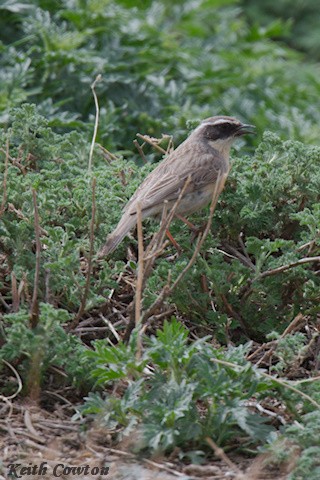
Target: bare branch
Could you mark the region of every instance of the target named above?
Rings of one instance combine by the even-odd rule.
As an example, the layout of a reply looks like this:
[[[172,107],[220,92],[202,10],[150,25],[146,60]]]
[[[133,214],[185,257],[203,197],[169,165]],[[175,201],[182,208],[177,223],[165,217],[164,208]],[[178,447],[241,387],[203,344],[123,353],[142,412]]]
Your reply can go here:
[[[23,386],[22,383],[21,378],[15,368],[9,363],[4,359],[2,359],[2,361],[7,367],[11,369],[17,379],[18,387],[15,393],[7,397],[5,397],[1,395],[0,398],[2,399],[11,400],[15,398],[21,391]]]
[[[108,161],[110,164],[110,160],[117,160],[118,157],[112,153],[100,144],[98,143],[95,144],[100,148],[104,156]]]
[[[144,252],[143,239],[142,220],[141,205],[138,201],[137,208],[137,223],[138,245],[138,257],[136,289],[135,302],[135,327],[138,328],[141,324],[141,306],[142,292],[144,281]],[[142,349],[142,337],[141,339],[142,332],[139,328],[137,339],[137,350],[136,355],[137,359],[141,359]]]
[[[138,252],[139,256],[137,278],[136,286],[135,305],[135,322],[136,328],[140,324],[141,316],[141,305],[142,291],[144,276],[144,253],[143,240],[142,221],[141,206],[140,201],[137,206],[137,223],[138,245]]]
[[[7,198],[7,180],[8,172],[9,152],[9,139],[8,137],[6,142],[5,159],[5,167],[3,181],[3,196],[0,208],[0,216],[2,216],[4,212],[6,204]]]
[[[144,164],[146,164],[148,163],[144,153],[143,150],[143,145],[145,145],[145,143],[144,143],[141,148],[141,146],[137,140],[135,139],[133,142],[133,143],[137,149],[141,157]]]
[[[206,437],[205,439],[208,444],[212,449],[215,452],[216,456],[226,463],[229,467],[232,470],[237,473],[237,480],[245,480],[245,476],[237,466],[237,465],[232,462],[229,457],[225,454],[224,450],[219,447],[218,446],[210,437]]]
[[[256,281],[269,276],[275,275],[282,272],[287,270],[307,263],[320,262],[320,256],[315,256],[317,257],[307,257],[283,266],[278,267],[274,269],[266,270],[268,271],[263,272],[254,279],[252,281]]]
[[[90,286],[90,282],[92,269],[92,262],[94,250],[94,230],[95,226],[96,204],[96,177],[94,177],[92,181],[92,206],[90,228],[90,238],[89,236],[90,245],[88,257],[88,263],[87,268],[85,288],[82,297],[79,309],[74,319],[70,325],[69,330],[72,330],[76,328],[85,310],[88,295]]]
[[[145,283],[151,272],[155,261],[162,252],[166,244],[164,240],[165,233],[171,222],[175,214],[176,209],[181,201],[186,189],[191,181],[189,176],[186,181],[184,186],[181,191],[178,198],[170,212],[167,216],[167,203],[164,204],[163,213],[159,229],[152,239],[148,246],[144,255],[144,269],[142,281],[141,292],[141,297],[144,287]],[[125,333],[123,337],[124,341],[128,341],[130,337],[131,332],[134,328],[136,324],[134,317],[130,314],[131,317]],[[140,317],[142,324],[144,321],[144,314],[141,320],[141,313]]]
[[[306,257],[295,262],[272,269],[267,270],[261,273],[254,278],[250,279],[246,285],[243,288],[239,295],[242,303],[250,296],[253,291],[252,284],[264,278],[271,276],[276,275],[285,271],[292,268],[309,263],[313,263],[320,262],[320,256],[313,257]]]
[[[248,328],[243,320],[243,319],[240,314],[236,311],[234,309],[230,304],[227,299],[225,295],[221,293],[220,295],[219,293],[219,298],[221,299],[228,314],[233,318],[238,321],[242,328],[244,335],[248,338],[250,338],[250,335],[248,333]]]
[[[39,319],[39,312],[38,295],[40,272],[41,251],[40,230],[39,215],[38,211],[36,191],[37,190],[33,189],[32,190],[34,209],[34,224],[36,244],[36,259],[35,270],[34,283],[33,294],[30,313],[30,319],[32,328],[35,328],[37,326]]]
[[[21,210],[15,208],[15,206],[11,203],[9,201],[8,206],[8,211],[14,213],[19,219],[24,221],[28,223],[30,223],[30,219],[23,214]],[[40,226],[39,228],[41,236],[42,235],[48,236],[48,232]]]
[[[320,404],[316,402],[313,398],[289,384],[288,382],[259,370],[257,374],[274,382],[294,392],[302,397],[318,408],[320,408]],[[232,368],[236,371],[240,372],[247,367],[226,361],[211,357],[212,362],[226,366]]]
[[[226,253],[225,251],[221,249],[216,249],[225,255],[234,258],[238,259],[242,264],[254,271],[255,271],[255,266],[248,255],[244,254],[240,252],[234,247],[228,244],[223,245],[224,249],[225,247]],[[245,248],[244,251],[245,253]]]
[[[144,141],[152,146],[161,153],[164,154],[168,153],[161,147],[158,144],[155,140],[150,137],[146,135],[143,135],[139,133],[137,133],[137,137],[142,139]]]
[[[96,138],[98,129],[99,119],[99,105],[97,96],[95,91],[95,87],[98,82],[101,81],[102,77],[100,73],[94,81],[91,86],[92,91],[95,103],[96,112],[95,119],[94,131],[90,149],[88,167],[88,171],[91,172],[92,166],[92,160],[95,143]]]

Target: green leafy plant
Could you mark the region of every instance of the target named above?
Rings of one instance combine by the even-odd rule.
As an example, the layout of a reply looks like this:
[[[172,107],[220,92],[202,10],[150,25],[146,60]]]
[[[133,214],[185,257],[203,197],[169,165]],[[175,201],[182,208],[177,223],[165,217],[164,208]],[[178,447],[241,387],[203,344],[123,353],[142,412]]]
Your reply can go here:
[[[88,368],[88,362],[80,363],[80,358],[85,348],[77,338],[67,333],[62,325],[71,318],[68,312],[54,307],[48,304],[41,304],[40,309],[39,323],[33,330],[30,326],[30,314],[24,310],[4,316],[2,330],[4,344],[0,351],[0,358],[14,365],[21,376],[25,388],[32,397],[37,397],[50,367],[61,367],[66,374],[70,384],[87,389],[92,384],[85,374]]]
[[[148,447],[152,450],[166,450],[185,445],[205,445],[205,438],[210,435],[219,445],[227,445],[236,436],[244,442],[254,442],[266,440],[272,429],[262,417],[252,412],[246,405],[246,401],[253,395],[258,396],[270,388],[270,382],[261,378],[258,370],[244,360],[245,347],[240,347],[224,352],[211,346],[205,338],[189,344],[187,329],[174,319],[170,322],[165,321],[163,328],[154,336],[142,339],[145,347],[140,358],[137,347],[137,339],[138,331],[134,333],[127,347],[120,345],[116,347],[109,346],[103,341],[95,342],[93,351],[84,352],[84,357],[94,362],[95,366],[92,370],[92,375],[98,384],[120,388],[122,393],[119,397],[106,392],[102,397],[96,394],[89,396],[81,410],[83,414],[94,414],[104,419],[106,425],[111,428],[122,427],[122,435],[126,435],[140,424],[141,431],[140,448]],[[230,362],[234,362],[240,367],[239,372],[234,370]]]
[[[250,26],[246,14],[235,0],[209,2],[202,0],[195,6],[193,1],[180,2],[150,1],[134,6],[129,2],[67,0],[61,3],[34,0],[27,5],[22,3],[13,8],[11,1],[2,6],[1,25],[2,53],[0,63],[1,78],[3,86],[0,103],[3,125],[8,123],[10,108],[28,100],[36,102],[52,125],[63,130],[77,128],[89,135],[94,107],[90,95],[90,85],[99,72],[104,78],[97,88],[100,101],[100,126],[98,139],[112,149],[131,149],[132,141],[138,130],[154,136],[175,131],[179,141],[185,132],[185,121],[221,113],[232,113],[257,125],[259,133],[271,126],[276,131],[308,141],[318,141],[317,123],[319,123],[319,90],[317,68],[310,64],[302,64],[300,55],[283,45],[274,43],[271,39],[286,34],[288,30],[284,23],[278,22],[266,27]]]
[[[310,61],[317,56],[317,31],[309,27],[317,18],[314,1],[290,6],[291,23],[286,21],[288,1],[255,3],[219,0],[214,2],[148,0],[144,2],[80,0],[15,2],[8,0],[0,4],[0,143],[0,309],[1,359],[8,361],[21,377],[25,390],[40,392],[56,366],[64,371],[64,385],[77,385],[81,391],[93,390],[84,407],[85,414],[101,415],[108,426],[123,435],[139,431],[138,447],[169,451],[178,445],[187,456],[194,447],[205,449],[207,435],[227,449],[239,445],[244,448],[270,441],[270,425],[248,405],[248,400],[261,401],[277,393],[287,407],[289,424],[283,435],[300,448],[295,479],[318,475],[316,440],[319,421],[314,410],[320,399],[316,381],[297,384],[309,397],[309,403],[296,392],[282,386],[245,361],[247,338],[264,342],[270,330],[279,335],[297,315],[306,315],[311,326],[319,314],[320,190],[320,151],[318,127],[320,121],[318,67]],[[88,277],[89,251],[98,249],[120,217],[122,207],[161,155],[145,144],[143,159],[131,146],[137,132],[159,137],[164,133],[173,134],[176,146],[201,119],[218,113],[235,115],[257,126],[257,138],[236,147],[230,176],[215,212],[212,229],[196,262],[164,305],[198,334],[209,329],[221,344],[239,344],[233,348],[214,348],[206,338],[192,343],[185,330],[175,320],[139,344],[140,331],[132,335],[129,344],[107,345],[105,341],[95,342],[93,351],[66,330],[79,314],[87,322],[120,303],[120,335],[126,327],[134,294],[134,277],[137,271],[134,231],[107,261],[95,262]],[[187,227],[174,220],[170,229],[183,249],[178,259],[170,245],[156,262],[143,293],[142,310],[148,309],[171,278],[173,283],[190,259],[194,248]],[[284,376],[304,351],[305,336],[298,332],[278,341],[273,372]],[[87,170],[94,112],[90,86],[100,72],[104,78],[97,86],[100,109],[99,129],[91,176]],[[40,306],[36,326],[30,324],[33,292]],[[144,223],[144,239],[147,244],[158,224],[151,220]],[[281,38],[309,53],[309,64],[303,55],[275,39]],[[206,210],[190,219],[198,226],[207,218]],[[15,391],[10,378],[2,377],[6,392]],[[37,227],[41,245],[40,261],[37,265]],[[39,215],[39,227],[35,221],[34,191]],[[96,179],[94,219],[92,179]],[[89,228],[94,222],[94,238],[90,240]],[[262,17],[266,12],[273,21],[267,24]],[[132,245],[129,258],[125,247]]]
[[[319,410],[303,415],[299,421],[287,426],[284,430],[280,438],[279,438],[267,448],[271,453],[271,458],[275,462],[289,461],[295,465],[288,477],[289,480],[301,480],[307,478],[311,480],[317,480],[320,474],[320,470],[319,453],[320,455],[319,438],[320,419]]]
[[[256,2],[253,0],[242,0],[242,4],[250,21],[261,28],[265,28],[270,29],[270,24],[275,26],[274,33],[274,38],[281,39],[298,50],[304,52],[307,57],[314,59],[319,59],[319,38],[316,33],[320,25],[319,20],[319,3],[315,0],[309,0],[306,2],[301,2],[293,3],[288,0],[282,0],[276,3],[271,0],[267,0],[263,2]],[[279,22],[281,26],[279,29]]]

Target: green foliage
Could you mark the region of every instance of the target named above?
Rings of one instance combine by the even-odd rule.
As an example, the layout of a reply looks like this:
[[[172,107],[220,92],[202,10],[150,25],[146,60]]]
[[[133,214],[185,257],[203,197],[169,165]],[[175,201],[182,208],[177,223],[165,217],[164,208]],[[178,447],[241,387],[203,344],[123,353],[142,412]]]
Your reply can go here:
[[[276,372],[280,372],[289,368],[293,366],[300,356],[304,354],[306,349],[305,345],[306,343],[306,336],[299,332],[292,335],[288,335],[278,340],[275,352],[279,360],[279,361],[274,368]]]
[[[265,0],[261,3],[254,0],[242,0],[241,3],[244,7],[249,19],[256,25],[258,24],[266,28],[270,29],[270,24],[274,24],[280,27],[276,29],[273,36],[278,39],[280,38],[298,50],[302,50],[308,57],[319,60],[319,53],[320,41],[318,33],[320,26],[320,9],[318,0],[309,0],[298,2],[293,2],[289,0],[282,0],[275,2],[272,0]]]
[[[272,444],[269,447],[275,459],[279,459],[280,461],[287,460],[292,463],[292,459],[296,459],[295,467],[288,477],[289,480],[303,480],[307,478],[311,480],[318,480],[320,473],[320,448],[319,444],[320,428],[320,415],[319,410],[303,415],[300,421],[288,426],[284,429],[283,435]]]
[[[319,233],[320,149],[290,141],[282,142],[275,134],[266,133],[254,157],[235,158],[229,181],[217,208],[212,229],[214,240],[208,238],[205,247],[206,254],[200,256],[183,283],[173,293],[170,301],[191,321],[212,323],[219,339],[226,342],[226,326],[231,332],[238,327],[241,320],[251,338],[263,338],[270,330],[281,331],[300,310],[314,317],[319,311],[319,278],[312,264],[305,264],[271,276],[261,277],[264,272],[298,261],[305,252],[299,248],[311,242],[314,255],[319,251]],[[89,227],[91,219],[92,193],[91,180],[87,173],[88,143],[75,133],[61,135],[54,132],[44,117],[40,116],[33,105],[25,105],[12,113],[12,125],[7,134],[2,132],[3,142],[8,135],[10,143],[10,158],[7,185],[7,202],[12,206],[4,211],[0,228],[0,243],[5,256],[4,268],[9,271],[0,279],[2,291],[11,292],[11,274],[15,276],[17,283],[25,294],[21,296],[21,307],[27,310],[30,304],[30,293],[34,282],[35,260],[32,188],[36,189],[40,221],[42,246],[38,295],[40,301],[45,302],[49,300],[57,307],[75,315],[79,307],[86,279],[85,261],[89,246]],[[95,251],[118,220],[124,203],[152,167],[148,165],[141,168],[120,157],[107,164],[101,155],[95,154],[92,175],[97,178],[96,205]],[[192,251],[188,229],[176,220],[172,226],[172,232],[183,248],[181,256],[173,262],[165,256],[158,261],[146,287],[143,302],[144,308],[151,304],[167,281],[170,269],[173,281],[187,264]],[[114,260],[102,262],[102,267],[95,268],[91,279],[86,306],[87,311],[102,304],[112,288],[119,288],[116,279],[120,272],[129,271],[136,266],[124,262],[124,250],[127,239],[114,255]],[[238,258],[231,259],[222,253],[231,246],[237,249],[240,232],[251,265],[245,264]],[[123,365],[129,365],[128,351],[115,346],[116,363],[120,365],[118,356],[123,354]],[[206,274],[211,297],[201,289],[201,277]],[[156,227],[156,222],[149,221],[145,230],[146,239]],[[118,366],[113,375],[129,375],[126,369]],[[226,309],[226,301],[239,316],[233,316],[230,324],[230,311]],[[194,216],[194,224],[201,224],[203,212]],[[217,307],[214,312],[210,305],[212,300]],[[4,161],[0,168],[2,177],[4,173]],[[179,363],[173,370],[179,371]]]
[[[49,2],[45,0],[35,0],[19,6],[7,1],[1,8],[4,14],[0,21],[1,57],[0,64],[2,91],[0,99],[1,122],[5,125],[9,120],[9,109],[27,100],[36,102],[53,126],[63,129],[78,128],[89,133],[88,122],[92,122],[94,107],[89,87],[98,73],[102,74],[103,80],[97,87],[100,104],[100,119],[99,140],[107,145],[109,149],[127,149],[138,131],[157,136],[175,131],[179,141],[185,133],[185,121],[220,113],[237,115],[257,125],[259,133],[271,125],[274,130],[299,139],[318,142],[318,132],[316,126],[320,122],[318,68],[311,65],[302,65],[296,52],[269,40],[286,32],[287,28],[279,22],[268,27],[249,26],[243,11],[236,0],[170,2],[153,0],[133,6],[131,2],[66,0],[62,2]]]
[[[12,309],[13,278],[18,288],[18,312],[1,317],[2,358],[17,363],[23,382],[27,379],[32,366],[36,362],[39,375],[43,378],[51,365],[60,366],[66,372],[69,382],[85,386],[87,366],[79,364],[79,352],[85,348],[79,340],[66,332],[63,327],[76,313],[80,305],[86,279],[86,268],[84,255],[89,248],[88,232],[91,219],[92,195],[91,180],[87,173],[88,144],[76,133],[62,135],[54,133],[47,120],[38,114],[35,106],[26,104],[12,112],[12,126],[8,132],[0,132],[4,147],[7,138],[10,146],[10,157],[7,174],[6,195],[6,207],[2,213],[0,227],[1,267],[0,272],[0,288],[7,310]],[[95,175],[100,175],[97,182],[97,230],[103,239],[109,226],[103,227],[108,219],[104,216],[106,202],[122,194],[123,186],[115,180],[125,166],[129,176],[130,164],[120,159],[111,166],[111,170],[105,171],[103,158],[97,155]],[[39,323],[35,330],[31,328],[29,321],[36,262],[34,220],[34,208],[31,189],[36,189],[37,206],[39,211],[41,254],[39,275],[40,279],[37,289],[38,300],[42,302]],[[115,284],[111,277],[123,269],[123,262],[118,262],[111,268],[107,266],[98,272],[94,285],[89,290],[86,306],[89,310],[105,301],[105,295]],[[0,180],[2,185],[5,172],[5,148],[1,151]],[[114,220],[114,213],[110,208],[110,217]]]
[[[58,306],[72,312],[79,306],[79,295],[85,284],[85,272],[81,269],[80,258],[88,248],[88,233],[91,216],[92,194],[91,182],[87,174],[87,158],[89,146],[77,133],[62,135],[56,134],[49,128],[45,119],[36,112],[34,106],[25,105],[12,113],[12,126],[8,135],[10,146],[10,156],[16,160],[9,163],[7,189],[7,202],[12,206],[3,213],[0,229],[0,243],[7,256],[7,260],[19,283],[26,281],[29,287],[33,284],[35,263],[32,188],[36,189],[40,221],[42,246],[39,297],[43,302],[47,295],[46,287]],[[138,169],[134,165],[120,159],[106,169],[101,157],[97,157],[98,166],[95,171],[97,178],[97,229],[102,241],[109,229],[109,222],[116,219],[116,210],[106,211],[105,206],[123,195],[123,185],[117,179],[125,167],[128,176]],[[102,300],[103,288],[113,288],[113,282],[105,282],[105,276],[111,273],[107,266],[105,270],[100,272],[101,278],[97,280],[94,290],[89,291],[88,306],[98,305]],[[4,173],[4,155],[2,151],[1,174]],[[114,267],[115,271],[119,271],[119,264]],[[138,175],[133,185],[140,179]],[[47,287],[44,278],[48,279]]]
[[[80,359],[85,349],[79,339],[68,334],[63,328],[63,324],[70,319],[70,315],[65,310],[57,309],[48,304],[40,304],[40,313],[38,325],[35,329],[30,328],[30,316],[28,312],[21,310],[17,313],[8,314],[4,316],[3,321],[2,333],[4,337],[5,343],[0,351],[0,358],[14,364],[22,377],[23,381],[27,379],[30,374],[35,375],[39,374],[41,383],[45,382],[45,377],[50,366],[60,367],[66,372],[69,382],[75,385],[88,388],[91,382],[85,375],[89,365],[89,361],[81,363]],[[35,358],[37,365],[37,372],[31,371]]]
[[[104,383],[115,388],[119,387],[124,391],[120,398],[107,393],[102,397],[95,394],[88,397],[81,413],[99,415],[110,428],[122,427],[122,434],[127,435],[139,422],[141,430],[140,448],[149,448],[153,450],[170,450],[176,446],[195,445],[204,447],[206,436],[211,436],[219,445],[225,445],[236,436],[243,437],[243,441],[247,441],[247,435],[251,442],[264,441],[272,430],[259,415],[252,413],[246,406],[246,401],[253,395],[258,396],[263,392],[270,388],[270,383],[259,376],[259,371],[244,360],[245,347],[232,348],[226,352],[214,348],[204,338],[192,343],[188,343],[188,331],[175,319],[170,322],[165,321],[163,328],[150,338],[143,337],[145,347],[140,358],[136,342],[137,331],[133,336],[128,347],[120,345],[116,348],[108,346],[105,342],[99,341],[94,343],[94,350],[83,354],[85,359],[90,358],[95,364],[92,374],[99,384]],[[235,362],[237,367],[216,363],[215,359],[225,362]]]
[[[129,345],[121,343],[119,345],[106,348],[105,341],[103,340],[97,340],[95,343],[95,351],[87,351],[85,355],[86,357],[94,360],[95,366],[91,372],[92,377],[97,379],[97,384],[105,384],[111,381],[113,381],[130,378],[134,379],[140,376],[146,366],[146,362],[143,358],[137,361],[136,356],[136,344],[133,337]],[[109,368],[105,368],[107,364]]]
[[[113,394],[91,394],[84,407],[84,413],[101,415],[107,425],[126,435],[140,428],[139,448],[149,447],[153,450],[205,448],[205,436],[211,436],[218,444],[229,447],[236,437],[244,447],[270,438],[270,427],[246,405],[251,396],[258,400],[274,393],[275,385],[245,360],[246,346],[223,350],[212,347],[207,338],[189,344],[187,332],[177,321],[165,324],[155,337],[144,338],[141,351],[137,346],[138,332],[133,333],[129,345],[106,346],[105,341],[97,341],[91,352],[77,338],[66,333],[64,326],[76,316],[85,289],[92,203],[92,178],[96,178],[95,252],[120,217],[121,208],[160,156],[146,150],[148,163],[138,169],[139,157],[133,152],[132,141],[138,131],[159,137],[162,133],[174,134],[177,145],[202,118],[216,114],[232,114],[257,126],[258,137],[235,147],[251,154],[240,158],[236,152],[227,185],[216,209],[212,231],[198,260],[168,301],[176,307],[179,316],[197,324],[207,322],[213,327],[218,341],[239,340],[239,326],[250,338],[264,340],[270,330],[279,334],[300,311],[312,321],[319,313],[319,270],[315,261],[294,266],[301,258],[320,255],[320,149],[310,143],[319,143],[320,103],[319,66],[303,62],[303,55],[274,40],[279,37],[317,57],[318,34],[310,25],[318,23],[314,0],[293,5],[284,0],[277,3],[228,0],[149,1],[139,2],[104,0],[33,0],[29,2],[7,0],[0,5],[0,141],[0,186],[4,186],[7,172],[6,198],[1,192],[0,255],[0,303],[1,315],[1,358],[13,363],[24,383],[37,370],[42,386],[52,365],[64,369],[68,382],[86,388],[95,381],[98,389],[114,387]],[[299,424],[286,427],[284,435],[302,448],[294,479],[318,477],[318,415],[295,394],[281,392]],[[126,239],[108,262],[94,263],[86,304],[87,313],[105,303],[111,291],[119,292],[119,275],[131,275],[137,264],[125,258]],[[144,290],[143,309],[152,304],[171,274],[172,282],[187,264],[193,249],[187,227],[175,220],[171,230],[184,252],[172,261],[169,248],[157,262]],[[116,158],[109,162],[96,147],[91,176],[86,172],[95,111],[90,86],[99,72],[104,79],[97,86],[100,108],[100,121],[97,141],[116,153]],[[37,293],[40,303],[39,323],[33,330],[29,322],[36,263],[33,188],[36,192],[40,220],[41,260]],[[305,337],[298,333],[278,341],[276,370],[283,375],[305,349]],[[307,393],[319,403],[319,386],[312,382],[302,385]],[[156,223],[148,220],[144,228],[146,242],[156,228]],[[192,221],[199,226],[207,215],[207,211],[193,216]],[[8,172],[5,168],[6,141],[9,145]],[[287,270],[267,275],[286,264]],[[237,368],[216,361],[236,363]],[[273,23],[265,23],[264,13]],[[287,10],[293,20],[287,21]]]

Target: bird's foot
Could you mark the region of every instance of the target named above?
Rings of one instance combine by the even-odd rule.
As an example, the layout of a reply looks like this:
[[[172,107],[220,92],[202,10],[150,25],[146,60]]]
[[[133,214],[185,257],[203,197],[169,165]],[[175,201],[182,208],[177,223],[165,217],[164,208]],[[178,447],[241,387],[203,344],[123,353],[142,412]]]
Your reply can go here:
[[[207,222],[204,223],[204,224],[199,227],[194,227],[196,228],[192,229],[191,239],[190,240],[192,244],[200,235],[202,236],[207,226]]]

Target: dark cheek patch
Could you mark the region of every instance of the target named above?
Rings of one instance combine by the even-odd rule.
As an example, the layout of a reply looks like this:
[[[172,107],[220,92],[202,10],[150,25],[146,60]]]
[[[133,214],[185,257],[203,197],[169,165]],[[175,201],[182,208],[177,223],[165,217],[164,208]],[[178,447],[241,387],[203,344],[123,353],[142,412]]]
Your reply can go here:
[[[212,140],[216,140],[219,138],[221,138],[218,129],[214,126],[207,126],[204,132],[204,136],[209,139]]]
[[[224,139],[228,138],[231,136],[234,129],[230,126],[226,127],[226,126],[221,127],[208,125],[205,130],[204,132],[204,136],[209,139],[215,141],[213,140]]]

